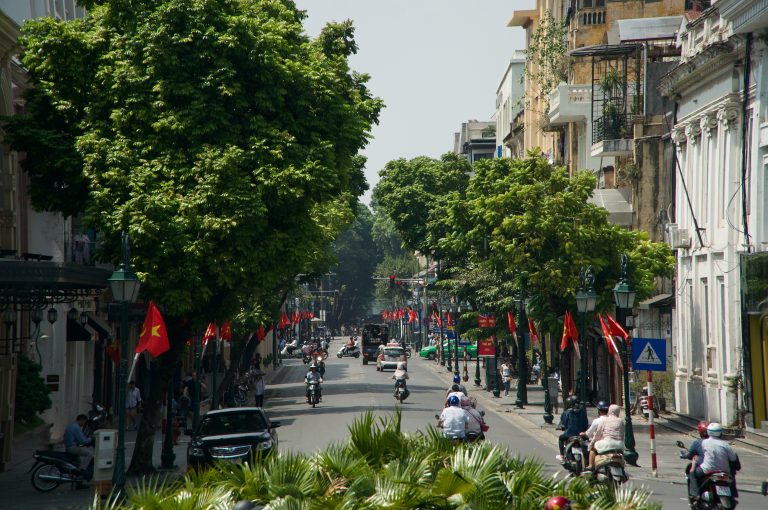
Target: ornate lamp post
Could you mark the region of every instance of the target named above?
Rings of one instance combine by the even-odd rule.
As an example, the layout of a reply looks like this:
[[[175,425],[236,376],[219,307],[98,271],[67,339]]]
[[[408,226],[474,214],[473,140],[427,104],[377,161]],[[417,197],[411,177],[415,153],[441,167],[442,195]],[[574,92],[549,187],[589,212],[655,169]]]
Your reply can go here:
[[[548,369],[546,336],[540,332],[540,337],[542,352],[542,379],[544,391],[544,413],[543,418],[546,424],[552,424],[554,419],[549,391]]]
[[[454,371],[454,375],[460,375],[459,366],[459,350],[458,346],[460,338],[459,335],[459,319],[461,312],[461,304],[457,301],[455,309],[454,334],[454,352],[455,358]]]
[[[452,361],[453,355],[451,351],[451,341],[449,337],[447,330],[446,332],[446,344],[447,353],[445,350],[443,354],[447,355],[447,371],[452,372],[453,370],[452,365]],[[442,315],[447,321],[448,313],[449,315],[451,310],[449,302],[442,310]],[[446,331],[447,329],[447,322],[446,324]]]
[[[623,368],[623,384],[625,415],[625,450],[624,455],[627,462],[633,465],[637,463],[638,455],[635,449],[635,442],[630,411],[629,380],[629,372],[628,370],[630,361],[628,339],[623,342],[622,356]],[[632,309],[636,295],[635,290],[629,280],[628,273],[628,259],[626,254],[621,254],[621,276],[619,281],[613,289],[616,307],[617,319],[620,325],[626,328],[626,321],[627,311]]]
[[[517,347],[518,351],[518,373],[517,392],[515,406],[519,408],[523,408],[523,406],[528,404],[527,399],[527,388],[526,384],[527,380],[526,365],[525,330],[527,327],[527,317],[525,307],[526,304],[525,285],[524,277],[515,299],[518,310],[518,320],[519,326],[518,343]]]
[[[122,232],[122,263],[112,274],[108,280],[113,298],[117,302],[121,304],[120,351],[120,364],[118,374],[118,425],[115,467],[113,475],[113,486],[116,494],[122,494],[125,483],[125,430],[126,408],[126,393],[128,361],[127,357],[128,345],[128,308],[131,303],[135,303],[139,292],[140,282],[130,265],[129,238],[127,232]]]
[[[580,393],[579,398],[583,403],[587,403],[587,360],[585,351],[586,333],[586,315],[595,311],[597,300],[597,295],[593,290],[595,274],[593,269],[590,265],[581,269],[580,274],[580,289],[576,294],[576,299],[577,309],[580,314],[581,323],[582,339],[580,343],[580,366],[581,370],[580,377]]]

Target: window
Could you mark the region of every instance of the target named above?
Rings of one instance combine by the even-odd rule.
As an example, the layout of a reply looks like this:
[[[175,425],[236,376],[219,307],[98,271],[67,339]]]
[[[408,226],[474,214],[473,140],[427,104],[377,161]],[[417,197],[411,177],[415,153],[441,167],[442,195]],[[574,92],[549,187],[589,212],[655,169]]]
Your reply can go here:
[[[720,307],[720,337],[720,343],[722,355],[722,372],[724,373],[728,372],[726,365],[726,355],[725,357],[727,342],[727,319],[726,315],[727,305],[727,295],[723,276],[717,278],[717,282],[719,291]]]
[[[701,316],[702,320],[701,324],[702,332],[702,342],[706,347],[707,370],[710,371],[715,369],[715,346],[711,344],[710,333],[710,327],[709,323],[710,319],[710,308],[708,282],[706,278],[702,278],[700,281],[701,285]]]

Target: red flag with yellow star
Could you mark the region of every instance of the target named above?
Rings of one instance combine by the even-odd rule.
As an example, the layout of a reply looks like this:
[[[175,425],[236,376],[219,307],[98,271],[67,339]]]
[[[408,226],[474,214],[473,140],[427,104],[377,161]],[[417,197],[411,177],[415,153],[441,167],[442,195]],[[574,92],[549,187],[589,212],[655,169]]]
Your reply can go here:
[[[170,349],[170,345],[165,324],[162,316],[152,300],[150,301],[147,313],[136,350],[137,354],[147,350],[153,357],[157,357]]]
[[[232,337],[232,334],[230,322],[227,319],[222,325],[220,333],[220,338],[223,340],[227,341],[231,341]]]

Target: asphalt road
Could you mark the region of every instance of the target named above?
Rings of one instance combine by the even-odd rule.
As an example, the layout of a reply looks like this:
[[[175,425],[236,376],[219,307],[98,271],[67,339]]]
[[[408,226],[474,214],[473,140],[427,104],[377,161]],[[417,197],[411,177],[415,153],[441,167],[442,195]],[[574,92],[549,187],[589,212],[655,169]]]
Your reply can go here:
[[[346,438],[348,425],[355,417],[369,409],[381,414],[390,413],[399,405],[392,395],[394,387],[391,371],[377,373],[375,365],[363,366],[360,359],[348,358],[337,359],[333,354],[341,343],[338,339],[331,346],[332,355],[326,362],[326,373],[323,385],[323,402],[313,409],[305,402],[303,379],[308,367],[299,360],[286,360],[280,383],[269,386],[267,407],[272,418],[281,421],[283,426],[279,431],[280,450],[311,452]],[[555,459],[557,445],[550,434],[531,425],[528,421],[513,414],[486,410],[486,420],[490,427],[487,439],[508,446],[511,452],[522,456],[535,457],[544,463],[547,471],[567,476]],[[434,422],[434,415],[440,411],[447,387],[447,371],[444,375],[436,372],[431,362],[414,357],[409,362],[411,397],[402,405],[404,430],[417,431]],[[630,482],[653,492],[653,500],[662,503],[665,509],[688,509],[685,485],[661,481],[643,481]],[[756,494],[741,493],[739,509],[768,509],[768,499]],[[474,390],[471,379],[467,385],[470,395]]]

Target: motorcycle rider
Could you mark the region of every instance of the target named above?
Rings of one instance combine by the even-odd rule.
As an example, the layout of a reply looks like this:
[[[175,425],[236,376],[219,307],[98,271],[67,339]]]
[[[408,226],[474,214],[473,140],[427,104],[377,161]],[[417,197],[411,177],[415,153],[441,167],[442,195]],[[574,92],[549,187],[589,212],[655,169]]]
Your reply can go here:
[[[461,408],[467,413],[470,418],[467,430],[468,435],[472,434],[478,437],[484,437],[482,427],[485,422],[483,416],[476,410],[474,401],[470,398],[461,399]]]
[[[568,398],[567,404],[569,408],[562,414],[557,429],[563,431],[558,440],[560,454],[557,456],[558,460],[563,461],[565,450],[565,445],[569,438],[574,436],[578,436],[587,430],[589,425],[586,410],[580,404],[578,397],[574,395]]]
[[[700,421],[697,425],[697,430],[699,434],[700,438],[693,441],[693,442],[689,448],[687,453],[684,458],[694,461],[693,462],[688,472],[689,490],[690,495],[690,472],[694,470],[703,461],[704,453],[701,445],[704,439],[708,438],[707,428],[710,422],[706,421]]]
[[[470,419],[469,414],[460,407],[460,400],[458,396],[452,395],[448,400],[449,406],[444,409],[439,417],[437,426],[443,429],[443,433],[445,437],[453,439],[465,439]]]
[[[404,392],[404,398],[408,397],[410,393],[409,389],[407,387],[407,382],[405,382],[409,379],[409,375],[407,372],[407,368],[405,362],[399,362],[395,371],[392,377],[396,382],[396,386],[399,381],[402,381]]]
[[[448,390],[447,393],[449,394],[454,391],[459,391],[464,394],[465,397],[468,396],[468,392],[463,384],[461,384],[461,379],[459,375],[454,375],[453,378],[453,382],[451,386]],[[454,390],[454,386],[458,386],[458,390]]]
[[[592,450],[592,445],[594,436],[599,424],[607,417],[609,405],[606,401],[602,400],[597,402],[596,407],[599,416],[595,418],[592,423],[587,430],[587,431],[579,435],[587,438],[591,441],[590,446],[590,450]],[[591,460],[586,468],[589,469],[592,465]],[[590,456],[591,458],[591,451]]]
[[[597,455],[611,450],[622,450],[624,446],[624,422],[619,418],[620,408],[617,404],[613,404],[608,407],[607,414],[597,425],[590,446],[588,465],[587,469],[593,469],[595,464],[595,459]]]
[[[83,414],[79,414],[74,422],[67,426],[64,433],[63,440],[67,453],[77,455],[79,461],[78,468],[86,470],[90,470],[93,456],[93,451],[87,447],[93,445],[93,439],[86,437],[83,432],[83,428],[87,422],[88,418]]]
[[[318,400],[322,402],[322,393],[321,388],[322,378],[318,370],[318,365],[313,361],[310,365],[309,370],[305,377],[306,388],[306,397],[308,404],[310,401],[310,396],[309,389],[311,384],[317,384]]]
[[[707,433],[709,437],[701,441],[701,448],[703,452],[703,458],[695,469],[691,470],[689,477],[689,494],[692,500],[698,499],[700,483],[707,473],[723,472],[731,475],[733,480],[732,486],[734,499],[738,497],[735,480],[735,472],[741,469],[740,462],[738,456],[731,446],[721,438],[723,430],[721,423],[713,422],[707,426]]]

